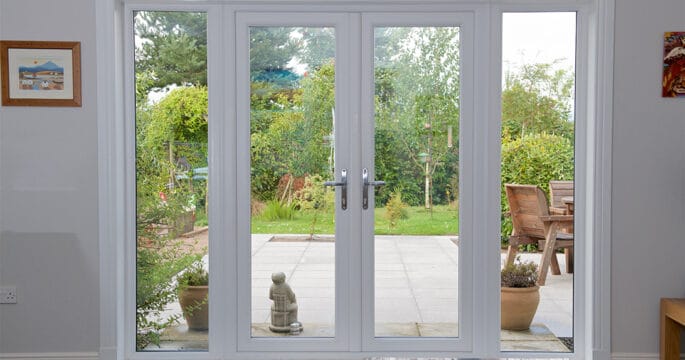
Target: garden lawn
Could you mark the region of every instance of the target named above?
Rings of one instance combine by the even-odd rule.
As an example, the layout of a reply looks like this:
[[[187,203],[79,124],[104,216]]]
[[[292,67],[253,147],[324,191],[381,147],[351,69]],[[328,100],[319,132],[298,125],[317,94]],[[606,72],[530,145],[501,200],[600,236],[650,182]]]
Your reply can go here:
[[[455,208],[445,205],[434,206],[433,212],[422,207],[406,207],[408,218],[399,220],[395,228],[390,228],[389,222],[385,215],[386,208],[376,208],[374,212],[376,228],[375,233],[379,235],[458,235],[458,212]],[[294,219],[269,221],[263,219],[258,216],[252,218],[252,233],[283,234],[310,234],[313,223],[317,215],[316,223],[313,233],[317,235],[334,233],[334,213],[320,213],[296,211]]]

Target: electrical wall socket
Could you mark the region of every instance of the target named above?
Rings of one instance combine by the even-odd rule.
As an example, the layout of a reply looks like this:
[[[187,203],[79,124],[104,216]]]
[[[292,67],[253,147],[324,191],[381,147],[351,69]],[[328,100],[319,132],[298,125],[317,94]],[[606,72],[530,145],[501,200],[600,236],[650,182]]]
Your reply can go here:
[[[17,302],[16,287],[2,286],[4,287],[0,287],[0,304],[16,304]]]

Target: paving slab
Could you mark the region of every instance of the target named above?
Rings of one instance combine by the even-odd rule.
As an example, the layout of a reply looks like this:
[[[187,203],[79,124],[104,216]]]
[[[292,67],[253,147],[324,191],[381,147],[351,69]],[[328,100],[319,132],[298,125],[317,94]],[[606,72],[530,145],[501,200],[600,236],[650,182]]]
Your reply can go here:
[[[454,236],[385,236],[376,236],[375,294],[377,333],[386,336],[435,336],[430,334],[455,334],[458,303],[458,247],[454,241]],[[254,234],[252,244],[252,301],[253,331],[267,330],[270,336],[275,336],[268,330],[269,312],[271,302],[268,298],[271,274],[280,271],[285,272],[300,304],[300,320],[307,319],[304,336],[332,336],[335,304],[335,242],[272,242],[270,234]],[[531,351],[546,346],[546,351],[568,351],[558,340],[557,336],[572,337],[573,283],[573,274],[565,274],[564,255],[558,254],[562,275],[548,275],[547,285],[540,289],[541,303],[534,321],[542,325],[546,331],[532,329],[530,334],[502,333],[502,348]],[[186,329],[188,343],[182,346],[187,349],[198,346],[198,339]],[[521,253],[521,260],[539,263],[541,254]],[[169,304],[166,315],[180,314],[180,307],[176,304]],[[171,343],[180,341],[178,337],[166,339]],[[183,325],[178,327],[179,334],[183,334]],[[526,341],[526,346],[514,344]],[[506,254],[502,253],[502,263]]]

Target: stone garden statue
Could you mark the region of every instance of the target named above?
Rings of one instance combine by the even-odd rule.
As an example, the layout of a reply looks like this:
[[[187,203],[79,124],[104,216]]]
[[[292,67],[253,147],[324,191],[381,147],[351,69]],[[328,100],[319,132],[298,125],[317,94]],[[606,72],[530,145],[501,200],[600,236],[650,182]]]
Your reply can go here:
[[[269,299],[273,301],[271,308],[271,324],[268,328],[274,332],[291,332],[291,324],[298,323],[297,317],[298,307],[295,294],[290,287],[285,281],[286,277],[283,272],[272,273],[272,283],[269,293]]]

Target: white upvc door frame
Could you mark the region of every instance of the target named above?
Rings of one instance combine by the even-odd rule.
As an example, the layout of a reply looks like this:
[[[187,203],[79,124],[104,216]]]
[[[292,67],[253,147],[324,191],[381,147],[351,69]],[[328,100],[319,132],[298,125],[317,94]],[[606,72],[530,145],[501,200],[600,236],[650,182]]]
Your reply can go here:
[[[355,316],[351,313],[349,296],[351,288],[349,273],[350,238],[353,227],[351,223],[351,209],[358,205],[355,200],[351,174],[350,154],[339,149],[348,149],[350,141],[350,130],[353,125],[349,110],[354,107],[350,102],[350,62],[349,49],[351,42],[350,15],[343,13],[305,12],[277,12],[237,11],[236,16],[237,112],[237,116],[238,196],[237,256],[238,274],[237,283],[238,305],[238,351],[264,351],[273,352],[296,351],[349,351],[350,319]],[[333,338],[287,337],[252,337],[251,332],[251,245],[250,212],[250,83],[249,30],[251,26],[280,27],[334,27],[336,43],[335,104],[335,164],[336,180],[340,182],[340,169],[348,169],[348,211],[340,210],[340,192],[336,191],[335,222],[336,230],[335,253],[335,334]]]
[[[222,335],[230,331],[229,323],[235,315],[226,309],[235,309],[234,297],[228,296],[230,283],[223,280],[234,275],[234,271],[225,260],[224,254],[231,253],[232,242],[221,241],[230,230],[235,228],[235,208],[228,205],[235,203],[235,178],[230,175],[235,167],[235,151],[226,140],[236,135],[230,111],[233,102],[230,89],[222,79],[232,79],[234,71],[230,71],[233,60],[229,58],[225,65],[221,60],[223,56],[222,6],[214,4],[155,4],[126,2],[123,7],[124,38],[123,45],[124,55],[123,80],[124,90],[123,97],[125,109],[124,118],[124,136],[123,143],[125,155],[124,183],[124,213],[128,215],[124,217],[124,238],[128,240],[123,245],[124,281],[126,285],[123,291],[124,314],[118,319],[123,322],[124,336],[123,343],[125,359],[159,359],[159,352],[137,352],[135,347],[136,321],[135,315],[136,303],[136,241],[136,219],[130,214],[136,214],[136,124],[134,50],[135,39],[133,22],[135,11],[177,11],[207,13],[208,154],[209,179],[209,191],[213,200],[209,204],[208,222],[212,224],[209,230],[209,273],[212,290],[209,294],[209,310],[212,315],[211,330],[208,335],[209,345],[208,352],[196,352],[193,357],[199,359],[212,359],[221,358],[227,346],[233,345],[226,342]],[[164,354],[165,358],[175,359],[187,358],[187,353]],[[223,177],[216,174],[228,174]]]
[[[237,248],[235,239],[223,234],[236,234],[237,214],[233,205],[237,200],[237,174],[230,174],[230,169],[237,169],[237,131],[234,21],[236,11],[247,11],[256,6],[278,12],[288,1],[177,1],[140,0],[141,5],[125,0],[107,0],[96,3],[98,76],[99,208],[100,266],[100,359],[163,359],[288,358],[350,358],[379,355],[373,352],[361,353],[353,351],[273,353],[260,350],[238,352],[237,333],[237,300],[234,285],[238,283],[237,266]],[[215,204],[222,201],[226,206],[213,208],[210,250],[212,300],[223,295],[221,305],[234,310],[220,310],[218,301],[211,300],[212,324],[209,353],[136,353],[132,316],[135,310],[134,253],[131,238],[135,233],[130,211],[135,211],[131,196],[134,156],[131,145],[132,133],[132,45],[130,13],[131,9],[208,11],[208,42],[218,47],[208,47],[209,71],[217,75],[218,80],[210,80],[210,113],[225,115],[210,121],[210,189]],[[575,303],[585,307],[574,315],[576,352],[567,357],[608,359],[610,355],[610,325],[611,171],[612,85],[614,0],[553,0],[542,6],[539,1],[521,0],[460,1],[437,0],[427,4],[407,5],[407,1],[378,0],[369,4],[332,1],[327,3],[294,1],[292,6],[313,11],[386,11],[390,5],[393,11],[411,11],[417,6],[425,11],[447,9],[454,11],[477,7],[476,35],[486,43],[478,41],[474,57],[485,59],[490,70],[475,75],[489,86],[474,88],[474,96],[498,100],[476,101],[474,111],[484,116],[487,126],[474,129],[476,137],[485,143],[483,158],[489,166],[477,164],[480,176],[474,181],[482,181],[488,189],[499,189],[499,119],[501,87],[501,13],[521,11],[576,11],[583,16],[578,18],[579,40],[585,42],[578,54],[577,66],[585,65],[585,79],[578,79],[577,92],[587,91],[584,99],[577,103],[586,117],[585,124],[576,130],[587,138],[577,144],[576,160],[582,156],[586,172],[576,173],[577,187],[584,189],[585,196],[577,201],[577,206],[585,215],[576,226],[583,225],[585,268],[582,278],[578,274],[575,286]],[[476,281],[489,285],[474,288],[474,298],[481,299],[475,306],[474,318],[485,319],[474,324],[472,356],[503,357],[509,356],[556,357],[560,354],[502,353],[499,349],[499,288],[499,257],[491,254],[500,245],[493,241],[472,246],[483,248],[474,252],[473,262],[489,264]],[[499,196],[486,195],[483,203],[474,204],[474,212],[483,219],[479,227],[488,239],[499,233]],[[456,352],[399,351],[382,354],[452,356]],[[347,340],[352,348],[361,341],[352,336]],[[350,320],[351,325],[360,321],[361,316]],[[223,152],[224,158],[218,159],[219,152]],[[481,16],[484,8],[486,21]]]
[[[362,325],[363,351],[405,351],[468,352],[473,350],[473,332],[474,314],[479,311],[475,306],[473,286],[475,271],[473,257],[476,240],[474,201],[480,194],[475,186],[477,156],[480,152],[476,150],[475,131],[476,115],[474,94],[476,67],[474,48],[476,33],[474,26],[476,17],[475,10],[459,12],[450,11],[428,12],[424,10],[411,12],[362,12],[361,67],[361,118],[359,143],[354,145],[361,149],[361,163],[359,168],[369,168],[369,179],[383,180],[375,177],[374,170],[375,155],[374,48],[374,29],[378,27],[459,27],[459,37],[460,79],[460,119],[459,123],[460,187],[459,237],[460,241],[458,257],[458,337],[375,337],[375,282],[374,207],[374,192],[370,190],[368,210],[361,210],[361,244],[362,292],[361,305],[363,310]]]
[[[587,354],[586,340],[588,331],[586,324],[592,320],[587,316],[590,311],[587,302],[587,296],[593,292],[592,282],[587,280],[589,275],[587,265],[595,255],[594,247],[587,245],[596,243],[594,231],[595,221],[590,205],[593,200],[592,187],[594,183],[594,161],[596,141],[593,124],[596,119],[587,101],[592,91],[589,75],[589,67],[593,62],[588,51],[591,38],[590,21],[593,8],[590,1],[560,2],[554,4],[524,3],[504,3],[493,6],[491,11],[492,35],[492,50],[491,73],[494,74],[491,86],[491,97],[501,100],[502,90],[502,21],[504,13],[567,12],[576,14],[575,85],[575,142],[574,146],[575,172],[574,178],[575,196],[575,213],[581,215],[575,217],[575,228],[584,230],[575,232],[574,252],[579,255],[575,257],[573,292],[573,332],[575,352],[569,358],[585,358]],[[491,127],[489,139],[491,150],[501,149],[501,101],[491,103],[493,113]],[[489,185],[493,190],[500,187],[500,162],[489,161],[488,173],[493,174],[490,178],[499,180]],[[540,357],[540,353],[501,351],[494,356],[502,357]],[[487,299],[491,299],[489,306],[495,306],[495,298],[499,304],[499,285],[497,289],[487,288],[490,293]],[[494,325],[499,323],[498,319],[489,319],[490,339],[495,338]],[[493,205],[489,209],[488,218],[492,219],[495,215]],[[488,279],[490,285],[494,279]]]

